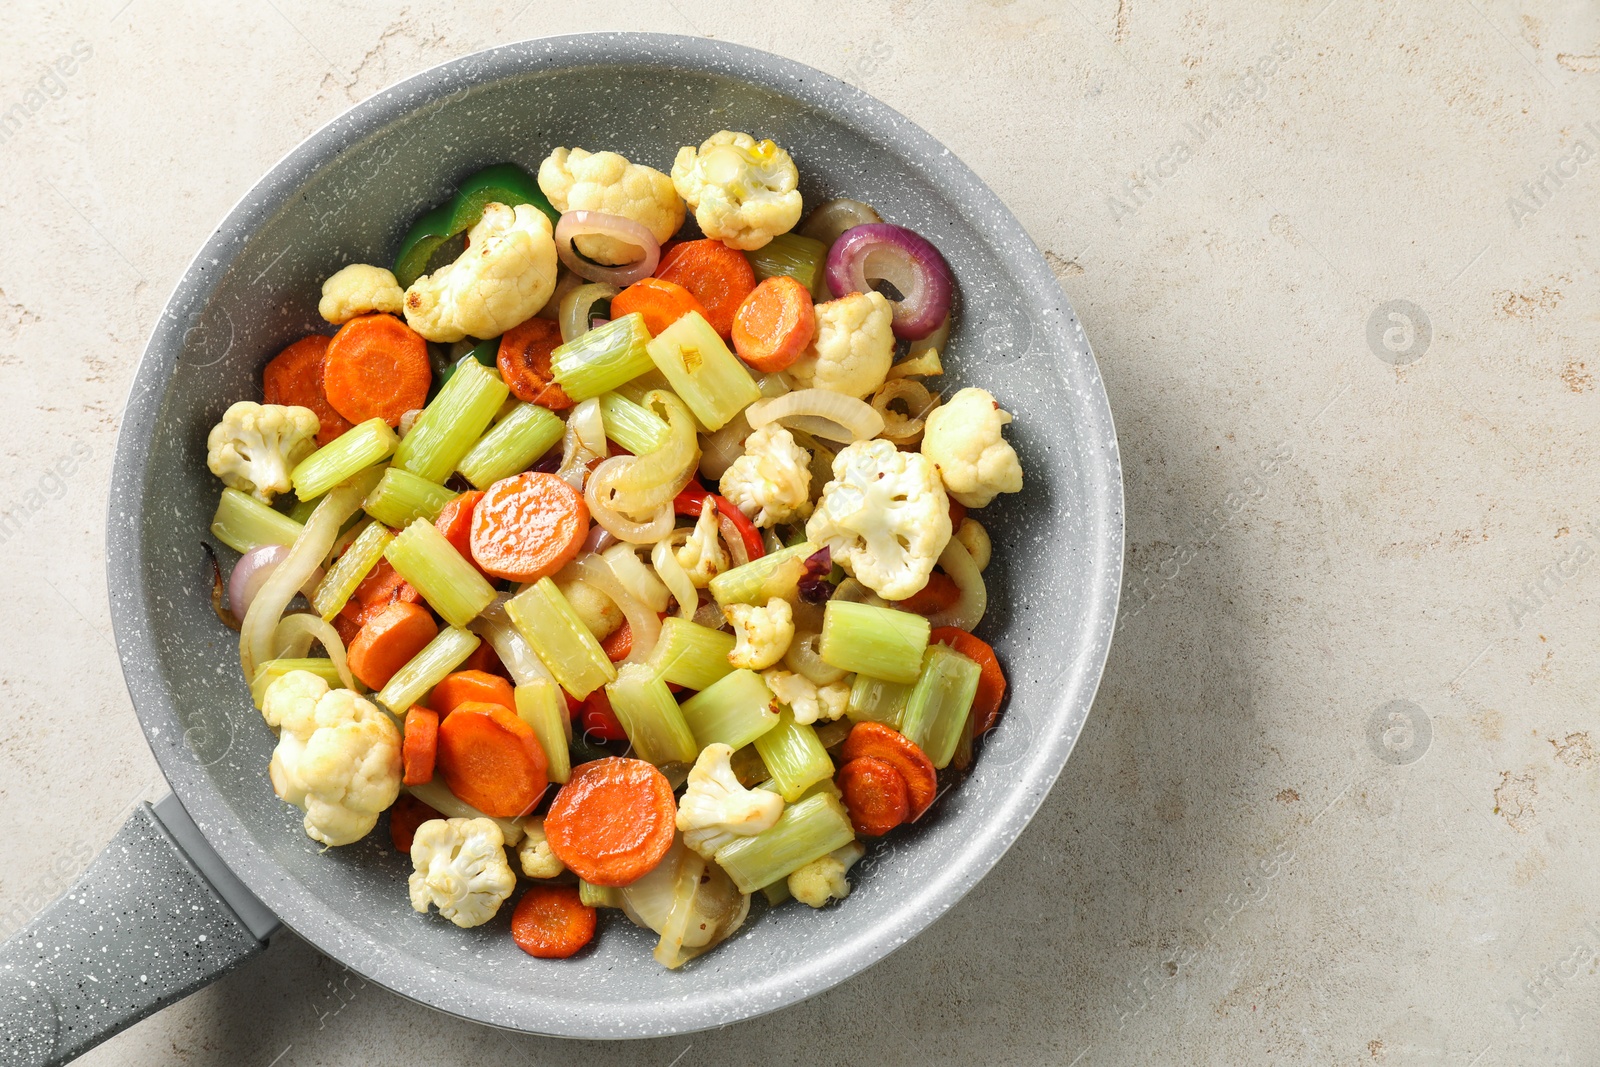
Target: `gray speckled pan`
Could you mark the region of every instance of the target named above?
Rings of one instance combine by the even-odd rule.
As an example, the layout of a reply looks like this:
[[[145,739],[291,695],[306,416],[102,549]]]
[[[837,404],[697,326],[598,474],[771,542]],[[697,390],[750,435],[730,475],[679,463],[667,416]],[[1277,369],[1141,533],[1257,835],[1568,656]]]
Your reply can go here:
[[[1045,262],[1013,216],[971,171],[922,130],[856,89],[802,65],[735,44],[632,32],[526,41],[463,58],[409,79],[354,108],[289,153],[228,216],[180,280],[140,364],[123,427],[110,502],[108,567],[116,632],[128,683],[148,741],[197,829],[188,852],[224,898],[249,917],[249,898],[200,856],[208,843],[255,897],[298,934],[364,977],[442,1011],[517,1031],[587,1038],[646,1037],[715,1027],[795,1003],[855,974],[925,929],[990,869],[1032,816],[1064,765],[1090,706],[1112,634],[1122,558],[1121,474],[1113,423],[1090,347]],[[757,910],[736,938],[676,974],[651,962],[651,936],[612,916],[591,950],[568,962],[532,961],[507,935],[509,907],[489,926],[466,932],[410,909],[404,885],[409,866],[380,831],[361,844],[324,853],[300,831],[300,813],[276,800],[264,772],[273,743],[238,673],[234,636],[213,618],[201,546],[219,487],[203,466],[207,430],[231,401],[257,395],[262,362],[305,332],[327,330],[315,313],[320,280],[349,261],[389,262],[408,223],[476,168],[509,158],[532,170],[553,145],[611,149],[666,170],[677,148],[725,127],[774,138],[796,158],[808,207],[831,195],[859,197],[935,242],[952,265],[962,294],[941,388],[970,383],[990,388],[1017,417],[1010,431],[1028,474],[1025,493],[1000,500],[985,517],[996,543],[985,632],[1008,664],[1012,690],[1005,720],[982,744],[973,775],[917,825],[877,844],[856,870],[854,894],[840,907]],[[4,1020],[13,1049],[51,1046],[44,1063],[188,991],[255,947],[255,938],[190,940],[205,966],[166,975],[165,990],[74,1010],[76,952],[99,951],[68,912],[51,915],[54,958],[34,931],[6,945],[0,984],[12,989],[24,970],[52,989]],[[78,1010],[74,1025],[44,1035],[39,1022]],[[101,891],[118,892],[116,877],[100,867]],[[131,927],[98,937],[152,936]]]

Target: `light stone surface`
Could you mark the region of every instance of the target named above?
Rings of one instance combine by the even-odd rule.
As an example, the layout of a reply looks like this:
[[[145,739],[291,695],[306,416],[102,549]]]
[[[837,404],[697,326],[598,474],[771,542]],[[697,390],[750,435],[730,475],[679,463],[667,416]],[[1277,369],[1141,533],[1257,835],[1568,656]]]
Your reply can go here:
[[[860,85],[927,128],[986,179],[1048,253],[1097,351],[1119,427],[1127,488],[1128,561],[1122,618],[1097,704],[1060,784],[1005,861],[949,915],[884,963],[801,1007],[712,1033],[614,1046],[515,1038],[419,1009],[333,965],[288,934],[237,973],[91,1052],[84,1064],[307,1065],[449,1062],[620,1063],[1483,1064],[1593,1064],[1600,985],[1600,916],[1592,902],[1600,789],[1594,644],[1600,633],[1600,477],[1595,472],[1600,335],[1593,231],[1600,207],[1600,21],[1592,4],[1487,0],[1154,3],[1147,0],[778,4],[468,2],[430,5],[41,0],[10,5],[0,47],[0,112],[23,105],[0,139],[0,580],[13,615],[1,634],[1,932],[8,933],[57,894],[161,781],[129,707],[110,640],[102,551],[106,483],[128,379],[167,293],[217,219],[286,150],[351,104],[433,63],[522,37],[602,28],[701,33],[783,53]],[[89,56],[52,82],[45,69],[77,46]]]

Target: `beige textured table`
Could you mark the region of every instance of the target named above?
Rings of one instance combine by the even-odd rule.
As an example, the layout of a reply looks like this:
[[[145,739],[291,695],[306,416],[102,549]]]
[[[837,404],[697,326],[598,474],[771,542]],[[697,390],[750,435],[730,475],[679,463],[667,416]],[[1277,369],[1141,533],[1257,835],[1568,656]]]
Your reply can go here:
[[[349,105],[422,68],[501,41],[603,27],[709,34],[787,54],[864,87],[930,130],[989,181],[1049,255],[1098,352],[1120,431],[1127,485],[1128,563],[1122,620],[1093,716],[1059,785],[1009,857],[951,914],[886,962],[808,1005],[715,1033],[614,1047],[511,1038],[419,1009],[346,973],[285,933],[262,959],[101,1047],[85,1063],[279,1066],[453,1062],[642,1064],[823,1063],[1586,1064],[1600,1062],[1600,920],[1593,890],[1600,816],[1600,512],[1596,376],[1600,374],[1595,232],[1600,206],[1600,20],[1593,2],[1302,0],[1273,6],[1249,0],[775,4],[468,2],[440,5],[40,0],[8,6],[0,54],[0,585],[10,615],[0,633],[0,910],[5,933],[55,895],[113,833],[131,804],[164,788],[129,707],[109,637],[102,549],[106,482],[129,374],[169,289],[214,223],[274,160]]]

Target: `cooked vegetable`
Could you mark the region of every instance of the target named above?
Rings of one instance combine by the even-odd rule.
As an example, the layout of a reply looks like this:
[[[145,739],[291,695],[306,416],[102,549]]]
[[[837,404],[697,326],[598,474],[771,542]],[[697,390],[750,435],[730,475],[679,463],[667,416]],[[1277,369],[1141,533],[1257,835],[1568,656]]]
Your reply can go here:
[[[596,931],[596,909],[583,903],[576,887],[565,885],[535,885],[526,890],[514,909],[511,926],[513,939],[519,948],[535,958],[556,959],[571,957],[590,943]]]
[[[463,627],[485,609],[494,598],[494,589],[471,563],[462,556],[427,518],[416,518],[398,535],[385,551],[385,557],[402,577],[417,589],[438,614],[452,626]],[[484,504],[480,503],[474,521],[481,515]]]
[[[436,684],[460,665],[480,643],[480,638],[466,631],[447,626],[390,677],[388,681],[376,695],[377,701],[397,716],[402,714],[432,689]],[[392,605],[386,612],[400,605]]]
[[[493,483],[479,503],[473,516],[472,555],[482,569],[496,577],[522,582],[536,581],[563,568],[576,554],[589,530],[589,510],[581,494],[554,474],[527,473]]]
[[[809,294],[817,292],[824,282],[824,268],[828,246],[817,239],[795,233],[786,233],[775,236],[771,242],[759,249],[748,250],[746,255],[758,280],[763,280],[776,277],[789,277],[798,282]]]
[[[921,675],[908,698],[900,727],[905,736],[924,750],[936,768],[942,768],[950,762],[971,709],[982,672],[978,664],[943,644],[935,644],[926,649]]]
[[[881,836],[908,819],[910,810],[909,794],[906,779],[889,763],[872,756],[861,756],[846,762],[835,777],[855,831],[860,836]]]
[[[826,201],[815,208],[806,219],[798,232],[825,245],[831,245],[847,230],[870,223],[880,223],[884,220],[873,207],[861,201],[845,198],[837,198]]]
[[[363,504],[364,510],[381,524],[394,528],[403,528],[419,518],[431,523],[458,494],[440,484],[391,465]]]
[[[558,877],[565,872],[565,867],[551,849],[544,828],[544,817],[539,815],[531,815],[520,821],[526,836],[517,848],[519,864],[525,877],[545,879]]]
[[[744,413],[749,425],[759,429],[776,422],[792,429],[831,441],[847,442],[866,441],[880,434],[884,428],[884,419],[871,405],[846,394],[819,388],[805,388],[752,404]]]
[[[541,210],[529,204],[508,205],[492,202],[484,205],[480,219],[469,228],[467,248],[456,260],[410,283],[405,296],[405,315],[411,328],[429,341],[451,343],[467,337],[495,338],[530,318],[550,299],[557,278],[557,256],[551,221]]]
[[[515,164],[505,163],[488,167],[466,178],[450,201],[420,218],[403,240],[394,271],[399,286],[408,287],[426,272],[429,261],[437,250],[450,238],[461,234],[480,221],[488,204],[495,203],[514,207],[519,204],[532,204],[545,214],[553,227],[559,215],[530,175]]]
[[[585,881],[602,886],[627,886],[654,868],[673,845],[676,812],[671,786],[661,772],[643,760],[611,757],[576,766],[570,781],[559,790],[546,816],[545,827],[551,848],[568,868]]]
[[[616,680],[605,687],[611,707],[640,758],[656,765],[693,762],[698,751],[694,736],[668,686],[643,664],[627,664],[619,670]]]
[[[499,826],[490,819],[451,818],[426,822],[417,829],[410,853],[415,869],[409,880],[410,900],[415,911],[426,913],[431,905],[445,918],[461,928],[479,927],[493,918],[515,887],[515,877],[505,856],[505,838]]]
[[[945,259],[931,243],[907,228],[880,222],[856,226],[840,235],[829,250],[826,267],[828,286],[836,296],[873,292],[874,282],[887,281],[902,295],[894,306],[894,332],[897,337],[914,340],[927,336],[939,326],[949,312],[953,296],[952,274]]]
[[[652,336],[658,335],[684,314],[695,312],[705,316],[706,310],[692,293],[677,283],[654,277],[643,277],[611,298],[611,316],[616,317],[638,312],[642,317],[646,328]]]
[[[837,668],[905,684],[914,684],[920,675],[930,627],[926,619],[903,611],[844,602],[834,598],[825,608],[820,651],[823,661]]]
[[[681,147],[672,167],[672,181],[678,193],[692,208],[702,232],[737,249],[760,249],[776,236],[793,228],[800,218],[802,203],[798,187],[798,172],[790,155],[769,139],[758,142],[747,133],[724,130],[712,135],[698,147]]]
[[[953,539],[959,541],[967,550],[980,573],[988,567],[992,554],[992,543],[986,528],[978,520],[964,516],[956,526]]]
[[[231,571],[227,587],[229,608],[236,618],[242,619],[246,614],[257,593],[280,562],[287,557],[290,550],[287,545],[271,544],[257,546],[244,553]],[[301,591],[313,589],[323,576],[319,568],[314,570]]]
[[[553,381],[552,356],[563,340],[559,326],[551,320],[537,317],[528,320],[503,333],[499,343],[496,363],[503,381],[519,400],[553,411],[564,410],[572,406],[573,400]]]
[[[781,276],[763,280],[738,308],[732,330],[732,339],[739,357],[757,370],[768,373],[787,370],[801,358],[814,336],[818,320],[809,291],[804,285],[792,278]]]
[[[459,706],[469,702],[497,704],[509,710],[517,710],[513,686],[505,679],[482,671],[469,669],[455,671],[447,675],[434,686],[428,698],[430,705],[442,716],[447,716]]]
[[[592,634],[584,625],[551,579],[542,578],[509,601],[506,606],[511,621],[564,689],[580,699],[617,677],[616,670]]]
[[[654,452],[667,443],[671,432],[668,423],[649,409],[615,392],[608,392],[599,397],[600,409],[604,422],[606,436],[636,456],[644,456]]]
[[[611,319],[623,316],[609,312],[609,303],[620,291],[617,286],[600,282],[591,282],[573,287],[562,296],[558,306],[556,319],[560,328],[560,342],[569,342]],[[577,279],[575,274],[568,275]]]
[[[751,433],[746,439],[743,454],[734,460],[723,473],[719,484],[722,494],[759,527],[770,527],[808,517],[812,512],[811,493],[810,454],[796,443],[791,433],[783,427],[769,424]]]
[[[815,335],[810,347],[799,360],[786,369],[798,388],[820,388],[857,398],[865,397],[882,385],[892,364],[895,342],[892,326],[893,309],[890,302],[882,294],[869,290],[851,293],[815,306]]]
[[[404,718],[402,751],[403,773],[402,783],[406,785],[416,785],[428,782],[434,777],[440,716],[436,711],[414,704],[406,713]]]
[[[208,436],[207,467],[228,486],[250,494],[263,503],[270,504],[276,495],[291,490],[291,469],[314,450],[319,421],[313,410],[298,406],[264,405],[242,400],[230,406]]]
[[[770,669],[762,672],[762,676],[776,699],[791,710],[796,722],[802,725],[837,720],[846,713],[850,694],[850,686],[842,681],[820,686],[802,675],[778,669]]]
[[[393,539],[392,533],[380,521],[367,524],[356,538],[338,558],[311,596],[311,606],[324,620],[331,621],[338,616],[363,582],[383,557],[384,552]]]
[[[709,589],[719,604],[725,607],[735,604],[764,604],[775,598],[786,598],[796,594],[799,580],[805,574],[805,560],[818,550],[818,546],[807,541],[779,550],[719,575],[709,583]]]
[[[626,915],[636,924],[661,934],[652,956],[665,967],[674,968],[703,953],[733,934],[748,915],[750,896],[739,891],[716,863],[709,863],[683,846],[681,841],[674,844],[652,871],[620,890],[621,905]]]
[[[437,777],[428,783],[404,787],[404,792],[434,809],[446,818],[474,819],[478,818],[487,819],[491,818],[455,796],[445,785],[442,780]],[[524,838],[522,820],[491,819],[500,829],[507,846],[516,847]]]
[[[462,557],[476,566],[476,562],[472,557],[470,544],[472,523],[476,508],[484,494],[478,490],[457,495],[443,507],[434,518],[434,526]]]
[[[717,240],[703,239],[677,242],[663,254],[662,261],[655,273],[658,278],[683,287],[697,300],[713,330],[724,340],[731,339],[733,321],[738,309],[758,284],[748,260],[742,253]]]
[[[408,793],[402,793],[389,810],[389,830],[392,844],[399,853],[409,856],[416,831],[424,822],[444,818],[442,814]]]
[[[598,396],[634,379],[652,369],[651,354],[646,350],[651,339],[640,315],[623,315],[562,344],[552,352],[551,366],[556,382],[574,402]]]
[[[437,483],[445,481],[487,428],[510,392],[498,374],[474,360],[465,360],[443,386],[397,447],[391,469],[400,469]]]
[[[801,797],[809,787],[833,774],[833,764],[812,726],[796,723],[791,712],[781,711],[776,725],[754,739],[754,744],[777,789],[786,800],[792,803]]]
[[[669,683],[676,684],[697,692],[705,690],[734,670],[727,657],[736,642],[731,635],[679,618],[671,617],[662,621],[657,643],[650,656],[649,664],[656,676]]]
[[[563,421],[544,406],[527,403],[520,404],[498,422],[471,448],[458,465],[459,472],[479,490],[486,489],[494,483],[523,471],[561,439],[564,429]]]
[[[779,725],[779,717],[772,694],[759,674],[748,670],[734,670],[688,699],[680,707],[699,747],[722,743],[737,751]]]
[[[929,574],[927,585],[911,596],[895,603],[897,609],[925,616],[932,616],[951,609],[960,602],[961,590],[950,576],[941,572],[935,571]]]
[[[794,634],[793,610],[786,600],[774,596],[763,606],[740,603],[723,606],[723,614],[735,631],[736,647],[729,655],[729,663],[735,667],[760,671],[772,666],[783,657]]]
[[[321,497],[336,485],[388,458],[398,445],[398,438],[388,424],[380,418],[373,418],[356,425],[336,439],[300,461],[291,473],[291,479],[297,495],[302,499]]]
[[[622,217],[642,229],[656,246],[668,240],[683,223],[687,210],[668,176],[649,166],[632,163],[620,154],[608,151],[591,153],[583,149],[558,147],[541,163],[538,174],[539,185],[559,212],[593,212]],[[597,234],[578,237],[577,251],[598,265],[632,264],[638,257],[637,246]]]
[[[336,688],[343,684],[340,674],[331,659],[296,657],[268,660],[260,666],[250,684],[252,699],[258,711],[264,706],[266,693],[272,684],[285,675],[295,671],[308,672],[322,679],[328,686]]]
[[[849,844],[855,838],[848,817],[839,800],[827,793],[818,793],[788,806],[772,828],[757,835],[732,842],[716,852],[716,862],[742,892],[750,893],[789,875],[811,861]]]
[[[438,732],[438,772],[452,793],[493,817],[516,818],[528,815],[544,793],[547,783],[545,754],[533,730],[512,711],[502,705],[469,701],[459,705],[441,720]]]
[[[546,755],[548,780],[559,785],[569,781],[571,770],[569,744],[572,728],[565,701],[554,682],[546,679],[536,679],[516,687],[513,698],[515,709],[521,719],[530,726]]]
[[[647,354],[703,426],[713,431],[722,427],[744,408],[761,397],[759,390],[748,372],[728,349],[706,318],[697,312],[688,312],[647,343]]]
[[[1021,467],[1013,447],[1002,437],[1001,428],[1012,421],[1011,415],[999,407],[993,396],[983,389],[964,388],[929,414],[921,448],[923,455],[936,464],[950,496],[971,509],[986,506],[1000,493],[1019,492],[1024,484]]]
[[[263,371],[263,404],[271,406],[296,406],[311,409],[320,424],[315,439],[318,446],[326,445],[350,428],[351,423],[336,411],[328,401],[323,382],[326,355],[330,338],[322,335],[310,335],[290,345],[268,362]]]
[[[597,886],[581,879],[577,882],[581,902],[591,907],[619,909],[623,908],[623,899],[621,891],[614,887]]]
[[[676,824],[687,847],[705,859],[712,859],[717,850],[739,838],[755,835],[771,828],[780,816],[784,805],[780,796],[765,790],[749,790],[740,784],[729,763],[733,750],[729,745],[717,743],[706,746],[689,772],[686,790],[678,806]]]
[[[893,728],[875,722],[860,722],[855,725],[841,749],[841,758],[847,762],[862,757],[876,758],[894,767],[906,781],[910,803],[909,819],[915,820],[925,812],[937,796],[936,770],[928,755],[914,742]]]
[[[354,676],[369,688],[380,689],[387,685],[391,678],[436,637],[438,630],[431,614],[425,609],[410,603],[395,603],[378,611],[364,623],[349,649],[349,664]]]
[[[853,722],[876,722],[898,729],[906,701],[913,685],[888,681],[872,677],[864,673],[857,673],[851,686],[847,713]]]
[[[424,407],[432,376],[424,337],[392,314],[369,314],[346,322],[329,342],[324,365],[324,388],[331,406],[353,424],[377,417],[393,428],[407,411]]]
[[[788,876],[785,886],[794,898],[813,908],[820,908],[831,902],[844,899],[852,888],[846,877],[849,868],[865,854],[865,847],[853,841],[801,867]]]
[[[303,531],[301,523],[236,489],[224,488],[209,530],[217,540],[242,554],[265,544],[291,545]]]
[[[339,326],[360,316],[377,312],[399,315],[403,309],[404,291],[393,273],[384,268],[359,263],[345,266],[327,279],[322,286],[318,312],[328,322]]]

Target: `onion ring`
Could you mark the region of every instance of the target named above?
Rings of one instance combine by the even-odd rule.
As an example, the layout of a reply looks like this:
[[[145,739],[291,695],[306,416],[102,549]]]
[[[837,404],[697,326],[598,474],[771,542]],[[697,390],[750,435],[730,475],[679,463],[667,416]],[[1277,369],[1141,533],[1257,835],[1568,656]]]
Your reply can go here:
[[[776,398],[755,401],[746,408],[745,415],[751,427],[755,430],[773,422],[800,429],[817,437],[843,442],[864,441],[878,436],[884,429],[884,418],[868,404],[856,398],[828,390],[812,388],[795,391]]]
[[[646,227],[623,216],[580,210],[563,213],[554,231],[557,256],[573,272],[590,281],[611,283],[622,289],[653,273],[660,261],[660,244]],[[616,266],[607,266],[585,258],[573,246],[574,239],[587,235],[605,236],[640,249],[641,258],[630,263]]]
[[[870,223],[849,229],[829,249],[826,272],[829,288],[836,297],[872,291],[874,281],[886,281],[900,291],[901,300],[893,301],[893,331],[896,337],[917,341],[933,333],[950,312],[953,295],[953,276],[946,260],[931,243],[907,228],[885,223]]]

